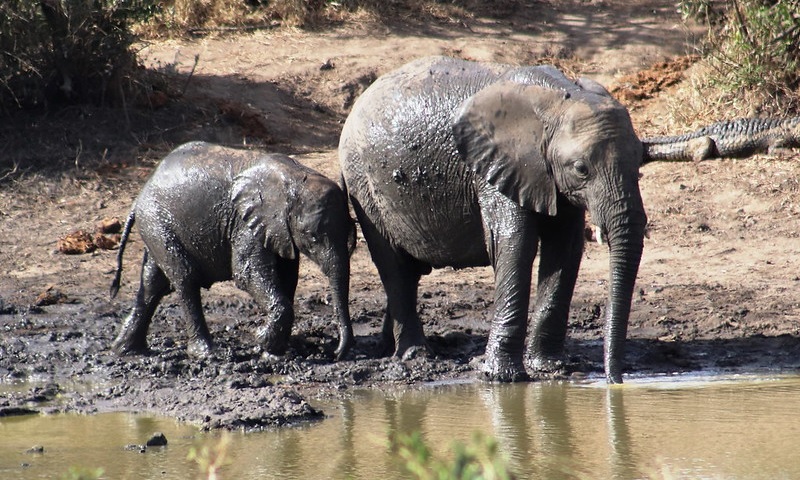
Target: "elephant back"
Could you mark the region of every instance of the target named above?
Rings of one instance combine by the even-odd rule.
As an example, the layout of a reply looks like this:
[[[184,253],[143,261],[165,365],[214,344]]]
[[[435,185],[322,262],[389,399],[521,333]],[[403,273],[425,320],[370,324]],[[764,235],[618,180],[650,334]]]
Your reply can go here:
[[[145,185],[136,201],[135,209],[137,222],[142,237],[153,257],[165,264],[172,254],[171,249],[176,246],[186,255],[187,264],[203,270],[194,274],[211,282],[230,278],[230,245],[227,231],[232,212],[228,196],[233,179],[241,167],[253,160],[247,155],[228,157],[222,147],[202,142],[193,142],[178,147],[162,160]]]
[[[415,61],[379,78],[357,100],[343,128],[339,146],[339,152],[342,174],[349,194],[384,237],[416,258],[434,266],[485,264],[489,259],[481,242],[470,248],[454,248],[453,238],[481,237],[482,229],[479,208],[470,173],[458,155],[452,135],[452,118],[462,102],[503,74],[502,66],[485,65],[444,57],[431,57]]]
[[[503,74],[501,79],[527,85],[543,87],[552,90],[559,90],[569,94],[581,90],[574,81],[568,78],[560,71],[551,65],[539,65],[537,66],[529,66],[510,69]]]

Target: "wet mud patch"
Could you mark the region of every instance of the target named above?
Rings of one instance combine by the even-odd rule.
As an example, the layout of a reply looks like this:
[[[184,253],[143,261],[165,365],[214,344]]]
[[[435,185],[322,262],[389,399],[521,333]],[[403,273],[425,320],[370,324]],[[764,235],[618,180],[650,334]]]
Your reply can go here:
[[[121,357],[108,350],[123,316],[107,303],[54,304],[32,311],[15,306],[21,313],[0,316],[3,334],[0,340],[0,376],[19,386],[0,393],[0,411],[3,415],[65,412],[136,411],[171,417],[209,429],[221,428],[250,430],[276,427],[322,418],[323,413],[310,404],[308,398],[341,394],[351,388],[385,384],[398,385],[461,377],[470,373],[469,360],[486,345],[482,335],[448,332],[430,337],[431,345],[443,355],[410,357],[403,360],[380,357],[379,326],[373,319],[382,313],[362,314],[355,326],[358,338],[356,346],[345,361],[332,361],[338,333],[330,317],[330,307],[322,301],[324,291],[297,298],[298,321],[285,357],[264,356],[254,336],[260,315],[251,301],[232,299],[212,292],[204,305],[216,347],[209,358],[197,359],[186,354],[186,340],[182,334],[180,310],[167,296],[154,319],[149,337],[150,351],[145,354]]]

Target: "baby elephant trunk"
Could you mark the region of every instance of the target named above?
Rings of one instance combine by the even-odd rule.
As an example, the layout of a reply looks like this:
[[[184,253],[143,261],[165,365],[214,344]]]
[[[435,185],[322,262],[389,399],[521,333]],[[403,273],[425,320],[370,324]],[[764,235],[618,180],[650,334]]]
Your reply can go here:
[[[295,244],[301,252],[318,265],[322,272],[328,279],[332,295],[332,305],[338,325],[339,341],[335,354],[337,360],[344,358],[354,343],[354,337],[352,329],[349,308],[350,258],[355,242],[355,225],[349,215],[346,197],[342,191],[337,188],[331,188],[322,194],[317,194],[317,199],[309,199],[301,204],[305,206],[304,215],[299,215],[298,222],[292,232],[306,232],[294,237]],[[317,192],[311,185],[308,191]]]
[[[329,282],[332,294],[332,304],[335,317],[338,323],[339,337],[339,343],[335,353],[336,360],[340,360],[346,356],[354,342],[354,337],[349,310],[349,281],[350,277],[349,258],[346,251],[344,253],[344,260],[334,262],[328,265],[322,264],[320,265]]]
[[[328,280],[331,291],[333,312],[338,324],[339,338],[339,343],[335,353],[336,361],[344,358],[354,343],[354,338],[349,309],[350,255],[354,242],[355,228],[348,216],[340,221],[351,223],[352,233],[340,227],[332,228],[331,222],[318,228],[320,234],[313,236],[314,240],[307,243],[298,245],[303,253],[319,267]],[[307,236],[302,240],[308,240]]]

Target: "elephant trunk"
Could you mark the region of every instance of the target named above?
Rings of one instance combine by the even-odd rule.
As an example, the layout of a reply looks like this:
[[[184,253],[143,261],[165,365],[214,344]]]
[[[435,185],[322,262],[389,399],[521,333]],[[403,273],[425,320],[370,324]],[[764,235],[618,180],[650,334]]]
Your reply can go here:
[[[328,278],[332,294],[332,303],[334,314],[338,322],[339,338],[339,343],[335,353],[336,360],[341,360],[348,353],[354,342],[354,337],[349,310],[349,283],[350,279],[349,258],[347,252],[343,252],[343,260],[333,262],[322,267],[324,273]]]
[[[627,329],[634,287],[643,249],[643,241],[647,219],[640,199],[634,205],[624,208],[614,215],[606,225],[609,250],[609,286],[605,320],[604,366],[608,383],[622,383],[622,370]]]

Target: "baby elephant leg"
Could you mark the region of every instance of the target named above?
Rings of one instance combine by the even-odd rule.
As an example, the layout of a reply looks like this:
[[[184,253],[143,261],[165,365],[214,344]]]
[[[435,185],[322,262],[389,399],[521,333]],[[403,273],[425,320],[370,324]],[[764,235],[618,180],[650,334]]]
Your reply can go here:
[[[200,288],[189,283],[181,285],[177,285],[176,290],[181,302],[187,322],[188,332],[188,343],[187,348],[188,352],[191,356],[203,358],[208,356],[213,348],[213,342],[203,312],[200,292]]]
[[[136,297],[134,308],[124,321],[118,335],[113,343],[112,350],[122,355],[147,352],[148,348],[146,337],[152,317],[159,302],[170,290],[170,284],[164,273],[152,259],[147,249],[145,249],[142,264],[140,284]]]
[[[238,287],[248,292],[267,315],[267,321],[257,332],[257,338],[263,346],[266,353],[274,355],[283,355],[287,350],[294,321],[293,301],[297,282],[299,263],[298,259],[289,260],[280,258],[272,254],[263,253],[246,259],[240,256],[234,271],[235,280]]]

